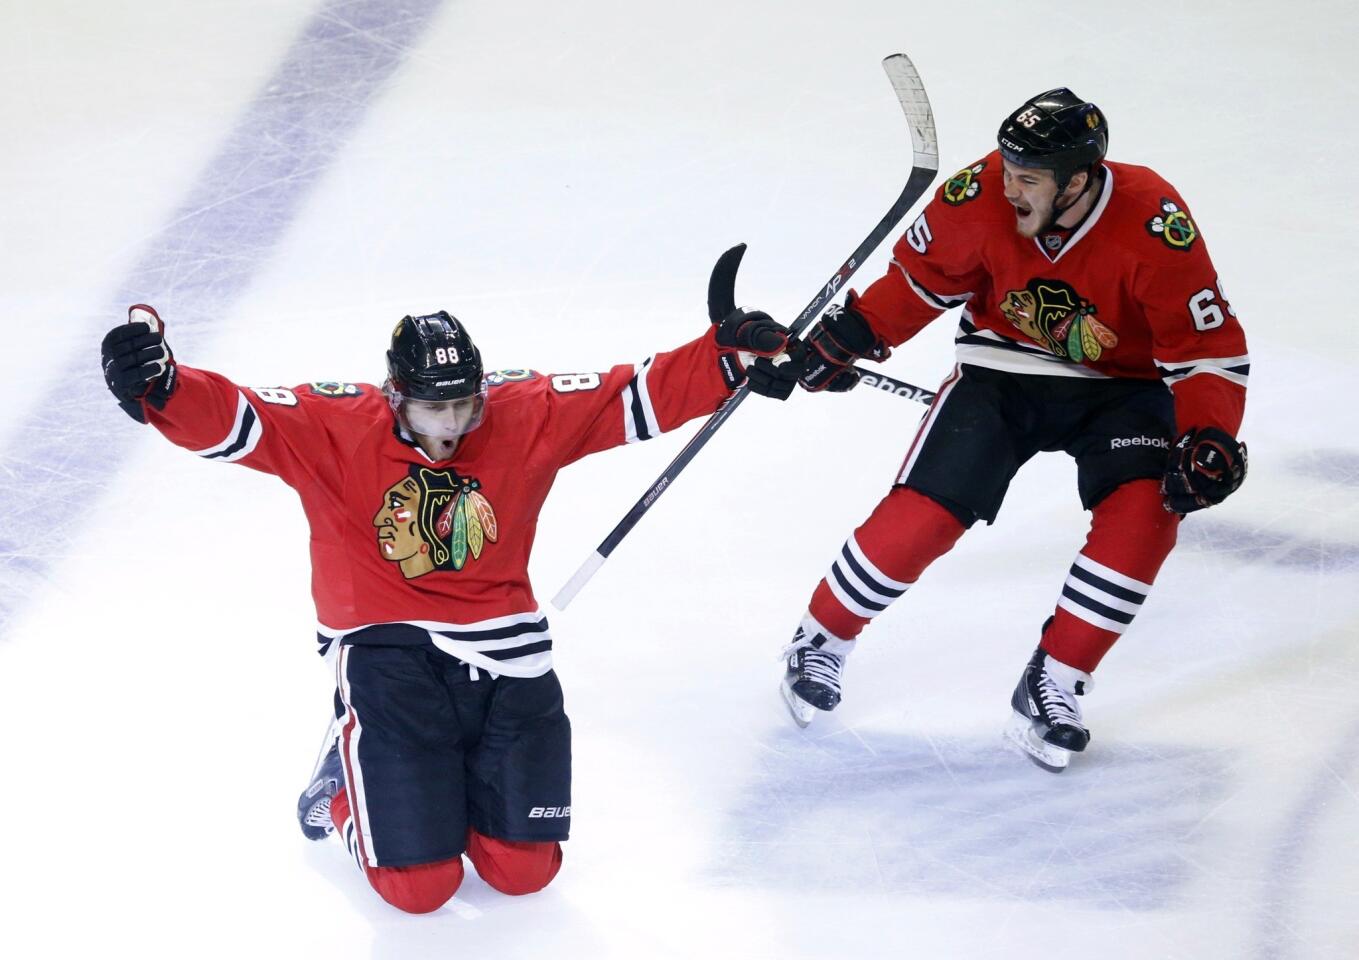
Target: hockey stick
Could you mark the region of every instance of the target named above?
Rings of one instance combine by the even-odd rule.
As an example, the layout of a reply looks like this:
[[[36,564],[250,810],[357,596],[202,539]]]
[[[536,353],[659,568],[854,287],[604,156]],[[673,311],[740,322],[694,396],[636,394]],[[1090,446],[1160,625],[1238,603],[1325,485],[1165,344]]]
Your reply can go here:
[[[932,403],[936,396],[935,392],[857,365],[854,369],[860,374],[858,389],[864,388],[882,391],[926,404]]]
[[[901,194],[872,231],[824,285],[789,328],[790,337],[797,337],[820,313],[824,307],[928,189],[938,172],[938,145],[931,108],[917,69],[903,53],[884,58],[883,65],[907,120],[913,147],[913,167]],[[741,404],[750,390],[744,385],[723,403],[554,597],[552,603],[562,611],[666,489]],[[734,276],[745,246],[741,245],[725,252],[714,269],[709,288],[709,313],[729,304],[716,300],[724,294],[734,310]],[[716,316],[719,321],[726,312]]]
[[[719,323],[736,309],[734,291],[735,277],[746,248],[746,244],[739,244],[723,253],[715,265],[710,277],[708,295],[708,309],[710,320],[714,323]],[[934,400],[936,393],[861,366],[854,366],[855,371],[859,374],[858,385],[883,391],[927,404]]]
[[[710,278],[708,294],[708,308],[710,320],[714,323],[719,323],[736,309],[734,291],[735,277],[746,248],[746,244],[740,244],[724,252],[715,265]],[[854,370],[859,374],[858,385],[879,390],[928,404],[934,400],[936,393],[861,366],[854,366]]]

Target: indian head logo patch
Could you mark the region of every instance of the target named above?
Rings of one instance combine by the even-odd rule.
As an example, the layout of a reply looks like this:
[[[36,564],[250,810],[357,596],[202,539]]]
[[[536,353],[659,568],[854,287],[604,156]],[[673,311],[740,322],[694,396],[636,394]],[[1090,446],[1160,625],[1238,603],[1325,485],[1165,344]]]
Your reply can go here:
[[[1197,238],[1197,229],[1187,212],[1183,210],[1173,201],[1163,197],[1161,203],[1161,213],[1149,220],[1146,224],[1148,232],[1164,241],[1167,246],[1177,250],[1188,250]]]
[[[1106,350],[1114,349],[1119,341],[1115,332],[1096,318],[1096,307],[1078,294],[1073,287],[1062,281],[1034,278],[1023,289],[1009,291],[999,305],[999,309],[1009,322],[1031,339],[1043,345],[1056,355],[1077,362],[1098,361]]]
[[[405,580],[415,579],[436,570],[461,570],[469,561],[479,558],[488,543],[498,540],[498,524],[492,505],[481,492],[479,480],[461,477],[453,470],[434,470],[412,463],[406,476],[385,490],[382,504],[373,519],[379,553],[382,559],[397,564]]]
[[[969,168],[965,168],[957,172],[945,182],[941,190],[941,197],[947,203],[954,206],[958,206],[978,196],[981,191],[981,183],[977,178],[983,171],[986,165],[984,161]]]

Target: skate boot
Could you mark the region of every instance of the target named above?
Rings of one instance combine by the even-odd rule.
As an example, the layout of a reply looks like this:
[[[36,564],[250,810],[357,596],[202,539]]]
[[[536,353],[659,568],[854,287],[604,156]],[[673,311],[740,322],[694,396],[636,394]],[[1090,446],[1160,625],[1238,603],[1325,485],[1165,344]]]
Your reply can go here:
[[[808,727],[818,711],[827,712],[833,710],[841,700],[841,674],[853,641],[845,641],[830,634],[808,615],[799,626],[792,641],[785,649],[786,669],[780,691],[794,721],[800,727]]]
[[[1060,773],[1067,767],[1072,753],[1083,751],[1090,740],[1090,733],[1082,721],[1081,710],[1075,698],[1092,689],[1093,679],[1089,674],[1055,660],[1039,647],[1032,656],[1012,696],[1013,717],[1005,732],[1006,737],[1024,752],[1035,764],[1051,772]]]
[[[344,778],[339,751],[339,724],[337,719],[332,719],[326,734],[307,789],[299,797],[297,815],[302,832],[310,840],[320,840],[331,834],[334,829],[330,814],[331,801],[344,785]]]

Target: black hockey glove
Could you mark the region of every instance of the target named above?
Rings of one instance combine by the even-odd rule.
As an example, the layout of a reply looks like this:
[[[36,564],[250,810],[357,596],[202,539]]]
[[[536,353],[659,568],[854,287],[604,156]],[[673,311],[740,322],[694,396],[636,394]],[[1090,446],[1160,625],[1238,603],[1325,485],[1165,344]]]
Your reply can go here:
[[[793,392],[800,378],[806,353],[804,345],[799,341],[790,339],[785,353],[774,357],[758,357],[745,367],[751,392],[779,400],[786,400]]]
[[[106,383],[122,409],[141,424],[146,422],[141,403],[143,399],[157,410],[163,409],[177,383],[177,367],[164,337],[164,325],[153,308],[139,304],[129,308],[129,321],[114,328],[104,337],[101,346],[103,372]]]
[[[1248,462],[1246,446],[1219,428],[1208,427],[1188,431],[1180,437],[1172,449],[1162,483],[1165,509],[1182,515],[1220,503],[1240,487],[1246,475]]]
[[[855,297],[851,292],[844,306],[830,305],[806,339],[807,354],[800,382],[804,389],[814,392],[824,391],[845,392],[858,384],[859,374],[854,368],[855,361],[864,358],[880,361],[890,356],[890,348],[874,333],[866,320],[854,306]]]
[[[789,345],[788,330],[762,311],[747,311],[737,307],[716,324],[716,344],[724,350],[719,356],[719,366],[725,382],[731,390],[748,382],[752,392],[785,401],[793,390],[801,366],[780,356]]]

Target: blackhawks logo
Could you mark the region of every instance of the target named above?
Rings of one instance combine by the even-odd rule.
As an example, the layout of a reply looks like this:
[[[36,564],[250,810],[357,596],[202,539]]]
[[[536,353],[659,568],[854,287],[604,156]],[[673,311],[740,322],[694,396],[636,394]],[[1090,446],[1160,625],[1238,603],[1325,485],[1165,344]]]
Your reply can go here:
[[[525,369],[507,369],[485,372],[484,379],[488,386],[498,386],[506,383],[527,381],[535,379],[536,375],[533,371]]]
[[[373,519],[379,552],[383,559],[397,564],[406,580],[414,579],[436,570],[461,570],[469,560],[479,558],[487,543],[498,540],[498,524],[491,504],[481,492],[479,480],[461,477],[453,470],[433,470],[413,463],[406,477],[385,490],[383,503]]]
[[[1161,198],[1161,214],[1154,217],[1145,224],[1149,233],[1160,238],[1170,247],[1177,250],[1188,250],[1197,238],[1197,229],[1189,215],[1170,199]]]
[[[1097,319],[1095,306],[1083,298],[1066,282],[1036,278],[1029,281],[1023,290],[1010,290],[999,305],[1001,313],[1019,330],[1057,355],[1079,363],[1083,361],[1098,361],[1104,352],[1117,346],[1118,338],[1114,331]]]
[[[316,395],[335,398],[360,396],[364,392],[357,384],[331,381],[323,381],[310,383],[312,393]]]
[[[942,199],[950,205],[957,206],[977,197],[981,191],[981,183],[977,178],[982,172],[986,166],[985,162],[981,162],[971,167],[960,170],[946,181],[941,190]]]

